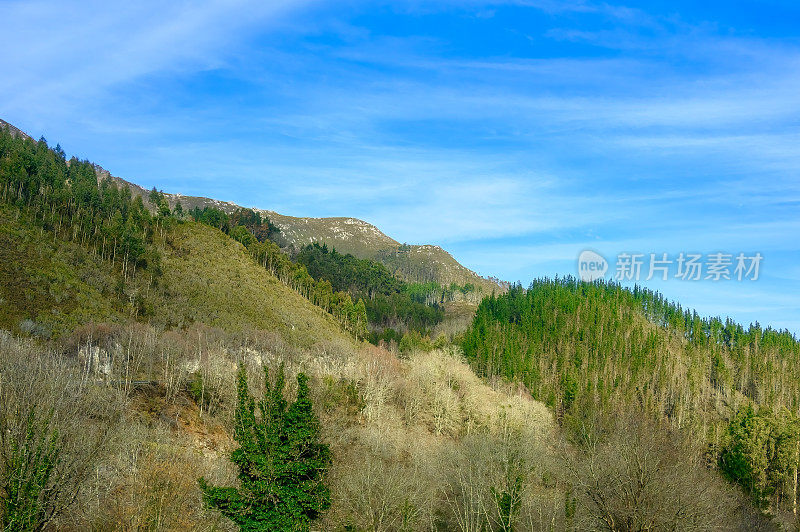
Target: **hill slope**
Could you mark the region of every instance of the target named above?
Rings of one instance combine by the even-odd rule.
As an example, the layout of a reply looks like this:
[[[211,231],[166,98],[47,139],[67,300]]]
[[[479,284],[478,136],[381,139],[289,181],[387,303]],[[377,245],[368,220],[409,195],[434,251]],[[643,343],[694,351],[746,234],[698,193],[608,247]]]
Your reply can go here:
[[[19,209],[0,204],[0,327],[9,330],[31,332],[43,337],[57,336],[88,321],[120,322],[127,314],[122,301],[114,293],[118,277],[111,266],[80,246],[57,238],[36,228]]]
[[[118,268],[77,244],[59,239],[37,229],[25,215],[15,208],[0,205],[0,327],[16,331],[36,332],[40,336],[59,336],[86,322],[109,322],[122,323],[136,316],[160,327],[186,327],[194,323],[202,323],[228,331],[259,330],[277,331],[290,343],[301,346],[336,339],[352,342],[350,336],[342,332],[332,317],[286,286],[252,260],[242,245],[217,230],[198,223],[186,222],[171,229],[156,245],[162,256],[162,274],[155,286],[149,286],[146,279],[124,281]]]
[[[1,119],[0,120],[0,128],[4,129],[11,133],[12,136],[25,138],[26,139],[30,139],[31,137],[21,130],[17,128],[11,124]]]
[[[376,260],[384,264],[392,273],[409,282],[436,282],[443,285],[454,283],[459,285],[472,284],[485,294],[505,291],[506,285],[496,280],[484,278],[462,265],[444,249],[435,245],[409,245],[400,243],[385,234],[372,224],[356,218],[342,217],[317,218],[288,216],[273,211],[255,208],[256,212],[266,217],[279,228],[287,243],[298,248],[314,243],[324,243],[342,253],[349,253],[358,258]],[[165,197],[173,209],[179,201],[185,211],[195,208],[213,207],[229,214],[244,207],[232,203],[208,198],[165,193]],[[129,186],[134,194],[140,195],[147,205],[148,191],[139,186],[114,176],[100,166],[96,166],[99,180],[109,178],[119,185]]]
[[[474,321],[462,340],[464,351],[477,373],[488,376],[497,375],[524,383],[534,397],[551,405],[564,425],[580,434],[593,415],[612,415],[630,409],[651,417],[662,426],[691,435],[694,442],[706,448],[706,460],[717,464],[724,475],[742,485],[759,507],[774,513],[793,512],[798,495],[796,481],[800,458],[800,342],[791,333],[753,325],[745,328],[729,319],[703,318],[664,299],[660,294],[636,287],[632,291],[609,282],[583,283],[570,278],[536,280],[527,291],[517,286],[498,298],[485,298],[478,308]]]
[[[163,245],[164,293],[156,308],[154,320],[167,326],[183,327],[192,322],[200,322],[230,330],[277,330],[292,344],[306,347],[316,342],[334,339],[353,340],[342,331],[331,316],[279,281],[250,257],[243,246],[217,230],[194,222],[181,224],[174,229]]]

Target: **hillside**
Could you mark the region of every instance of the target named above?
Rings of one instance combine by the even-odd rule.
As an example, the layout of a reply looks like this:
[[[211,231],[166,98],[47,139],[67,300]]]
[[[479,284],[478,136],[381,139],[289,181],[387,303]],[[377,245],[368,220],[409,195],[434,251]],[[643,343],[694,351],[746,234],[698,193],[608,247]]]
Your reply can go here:
[[[481,277],[460,264],[447,252],[439,246],[431,245],[414,245],[402,244],[384,234],[376,227],[360,219],[339,217],[327,218],[315,218],[286,216],[272,211],[260,211],[279,227],[284,237],[294,245],[299,246],[315,243],[324,243],[342,253],[350,253],[356,257],[374,259],[384,264],[392,273],[405,280],[412,282],[435,282],[445,285],[453,283],[463,285],[470,283],[481,289],[484,294],[501,290],[497,283]]]
[[[279,281],[265,269],[254,262],[243,246],[220,232],[197,223],[185,223],[175,228],[163,246],[164,289],[163,300],[156,305],[154,320],[168,327],[185,328],[190,322],[199,322],[219,327],[229,331],[256,330],[278,331],[291,344],[306,347],[317,342],[349,339],[332,317]]]
[[[436,245],[414,245],[402,244],[381,232],[378,228],[362,220],[344,217],[317,218],[288,216],[270,210],[254,209],[279,227],[287,243],[299,248],[312,243],[324,243],[342,253],[349,253],[358,258],[374,259],[382,263],[399,277],[410,282],[436,282],[443,285],[454,283],[459,285],[472,284],[485,294],[502,291],[507,287],[498,281],[481,277],[456,261],[447,251]],[[185,211],[195,208],[214,207],[230,214],[242,207],[233,203],[202,197],[166,193],[165,197],[173,209],[179,201]],[[135,195],[141,196],[147,206],[153,209],[148,200],[148,191],[132,182],[113,175],[101,166],[94,165],[99,180],[108,179],[120,186],[128,186]],[[30,138],[27,134],[0,119],[0,126],[6,126],[13,134]]]
[[[137,311],[157,326],[185,328],[193,323],[203,323],[229,331],[264,329],[278,332],[293,344],[304,345],[334,338],[346,338],[330,315],[310,303],[253,262],[242,245],[218,231],[198,223],[184,223],[172,230],[157,246],[162,253],[162,275],[156,287],[134,282],[127,283],[120,294],[119,286],[124,283],[113,266],[80,246],[50,236],[36,230],[16,209],[0,206],[0,326],[13,331],[34,328],[46,336],[58,336],[85,322],[124,322]],[[135,307],[130,304],[130,297],[137,300]]]
[[[0,236],[3,256],[0,310],[0,340],[0,504],[0,520],[19,515],[4,470],[37,471],[38,450],[14,459],[18,449],[58,449],[56,472],[32,479],[48,509],[31,513],[57,529],[229,530],[231,524],[203,504],[197,479],[202,476],[215,485],[230,485],[236,478],[227,457],[234,448],[234,406],[243,403],[234,383],[238,365],[245,368],[256,394],[265,393],[284,370],[290,384],[300,372],[311,378],[311,402],[334,460],[325,473],[333,504],[317,524],[324,530],[497,530],[596,529],[609,522],[644,522],[629,529],[751,529],[767,525],[760,512],[786,520],[795,499],[791,475],[796,477],[798,341],[784,333],[699,318],[649,292],[566,280],[540,280],[526,291],[519,287],[484,298],[472,320],[472,305],[457,300],[440,323],[442,309],[425,318],[429,287],[403,283],[381,265],[313,245],[289,257],[273,240],[256,238],[269,227],[255,212],[183,211],[170,208],[169,198],[116,186],[124,181],[98,178],[98,167],[0,126]],[[413,329],[389,349],[364,343],[368,314],[399,317],[402,308],[425,329],[449,332],[432,340]],[[299,391],[291,384],[285,394],[290,401]]]
[[[160,530],[231,528],[199,504],[197,476],[231,480],[226,454],[233,446],[231,427],[236,361],[245,359],[257,376],[262,363],[272,371],[285,363],[291,376],[302,369],[313,377],[315,397],[335,459],[331,476],[335,501],[325,527],[366,526],[368,511],[383,504],[381,520],[409,519],[414,529],[423,529],[426,519],[443,519],[466,503],[435,498],[450,477],[438,464],[467,459],[476,440],[490,449],[503,449],[502,433],[511,426],[525,434],[527,451],[543,452],[554,426],[548,408],[511,387],[488,385],[477,378],[455,352],[412,353],[404,362],[384,350],[356,343],[331,317],[257,265],[238,242],[203,224],[186,222],[172,229],[156,244],[162,252],[162,273],[157,287],[128,282],[121,297],[113,288],[121,282],[120,271],[74,243],[53,243],[52,237],[35,229],[30,220],[4,207],[2,223],[4,251],[9,266],[3,273],[3,294],[20,294],[4,300],[0,311],[3,327],[52,343],[45,345],[0,336],[0,377],[10,369],[50,355],[50,348],[78,354],[75,370],[110,383],[132,379],[159,384],[143,388],[124,386],[125,397],[120,399],[112,387],[102,386],[95,392],[119,410],[122,417],[107,426],[121,439],[111,439],[98,454],[101,466],[100,486],[88,481],[81,489],[89,491],[58,522],[60,528],[136,526]],[[529,500],[526,519],[552,519],[563,502],[560,490],[540,485],[534,474],[527,489],[547,492],[547,504],[541,509],[538,498]],[[500,470],[481,472],[501,481]],[[411,504],[416,514],[402,517]],[[27,297],[30,289],[43,296]]]
[[[13,136],[28,139],[32,138],[21,130],[9,123],[1,119],[0,120],[0,129],[3,129],[9,132]]]
[[[384,234],[376,227],[364,221],[353,218],[314,218],[286,216],[272,211],[260,211],[281,229],[282,234],[293,244],[299,246],[315,243],[324,243],[342,253],[349,253],[359,258],[369,258],[382,263],[393,273],[402,279],[412,282],[434,282],[444,285],[454,283],[459,285],[472,284],[479,288],[482,293],[500,292],[502,288],[498,283],[479,276],[456,261],[447,251],[436,245],[414,245],[402,244]]]
[[[58,239],[36,228],[19,209],[0,204],[0,327],[7,330],[32,332],[45,337],[58,336],[88,321],[118,322],[124,320],[127,313],[123,303],[114,293],[118,278],[111,266],[80,246]]]
[[[716,465],[721,474],[747,491],[758,508],[784,519],[792,519],[797,497],[797,476],[800,442],[800,341],[790,333],[754,324],[746,328],[728,319],[704,318],[665,299],[660,294],[637,287],[631,291],[609,282],[584,283],[569,278],[536,280],[527,291],[517,286],[498,298],[487,298],[479,305],[474,321],[462,340],[463,351],[477,374],[500,377],[524,383],[534,397],[551,405],[567,433],[581,439],[592,419],[632,410],[649,417],[666,429],[688,435],[698,445],[705,447],[706,461]]]
[[[342,253],[350,253],[356,257],[376,260],[382,263],[401,279],[411,282],[436,282],[443,285],[454,283],[460,285],[473,284],[485,294],[504,291],[505,284],[482,277],[460,264],[446,251],[437,245],[414,245],[402,244],[381,232],[378,228],[362,220],[344,217],[317,218],[288,216],[273,211],[254,208],[253,210],[266,217],[279,228],[287,243],[298,248],[313,243],[324,243]],[[197,208],[211,207],[230,213],[243,208],[237,204],[201,197],[164,193],[172,209],[179,201],[185,211]],[[128,185],[134,193],[142,196],[147,203],[148,191],[123,179],[114,176],[98,165],[97,170],[99,179],[109,178],[122,186]]]

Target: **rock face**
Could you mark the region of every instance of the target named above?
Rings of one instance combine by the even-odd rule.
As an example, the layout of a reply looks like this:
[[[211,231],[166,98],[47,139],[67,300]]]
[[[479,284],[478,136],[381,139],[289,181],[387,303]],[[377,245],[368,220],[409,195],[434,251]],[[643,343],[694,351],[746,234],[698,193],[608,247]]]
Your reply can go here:
[[[505,287],[497,282],[481,277],[456,261],[447,251],[436,245],[412,245],[402,244],[383,233],[376,227],[360,219],[339,217],[323,218],[293,217],[280,214],[273,211],[255,209],[280,228],[283,235],[289,242],[297,246],[301,246],[313,243],[324,243],[342,253],[349,253],[357,257],[374,259],[382,263],[392,272],[402,279],[413,282],[426,282],[430,281],[446,284],[456,283],[460,285],[471,283],[485,293],[504,291]]]
[[[342,253],[350,253],[356,256],[365,257],[375,250],[397,247],[401,244],[384,234],[376,227],[360,219],[340,217],[321,218],[299,217],[287,216],[273,211],[263,210],[257,210],[261,215],[269,218],[272,223],[278,226],[286,239],[298,246],[314,243],[324,243]]]
[[[0,120],[0,128],[5,129],[11,132],[14,137],[20,137],[30,139],[32,138],[29,135],[12,125],[8,123],[1,119]]]

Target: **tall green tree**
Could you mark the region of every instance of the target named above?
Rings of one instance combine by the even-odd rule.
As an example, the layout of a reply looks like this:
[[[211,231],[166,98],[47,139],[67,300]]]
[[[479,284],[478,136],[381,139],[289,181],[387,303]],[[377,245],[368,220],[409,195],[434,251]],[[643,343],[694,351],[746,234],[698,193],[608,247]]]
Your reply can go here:
[[[760,508],[771,510],[779,507],[782,501],[787,500],[792,507],[796,506],[797,490],[796,479],[800,446],[799,427],[796,419],[789,411],[773,412],[768,409],[756,410],[749,404],[737,412],[729,424],[719,462],[722,472],[730,479],[739,483],[753,498],[754,503]]]
[[[330,506],[330,493],[324,478],[332,460],[329,447],[320,440],[320,424],[313,411],[308,384],[308,377],[301,373],[297,375],[298,388],[296,400],[289,406],[283,395],[285,377],[282,365],[272,387],[266,368],[264,398],[257,402],[249,392],[246,371],[242,364],[238,374],[238,400],[235,415],[234,438],[240,446],[231,453],[231,460],[239,469],[240,487],[225,487],[209,486],[203,477],[199,481],[207,505],[218,510],[233,521],[244,531],[303,531]]]

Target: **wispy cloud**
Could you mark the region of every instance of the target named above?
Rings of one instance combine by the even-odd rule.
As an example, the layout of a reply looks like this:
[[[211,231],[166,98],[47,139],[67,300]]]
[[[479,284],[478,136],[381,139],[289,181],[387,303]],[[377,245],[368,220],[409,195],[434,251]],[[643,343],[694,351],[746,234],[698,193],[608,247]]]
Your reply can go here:
[[[66,105],[83,107],[87,100],[104,96],[110,90],[143,77],[166,72],[173,74],[223,67],[226,54],[241,41],[243,33],[251,32],[272,19],[307,2],[280,0],[265,2],[238,0],[169,3],[148,1],[111,6],[106,2],[56,2],[36,1],[0,3],[0,47],[7,51],[0,58],[0,70],[7,74],[0,78],[0,94],[5,95],[0,104],[0,113],[6,114],[22,107],[44,110]]]

